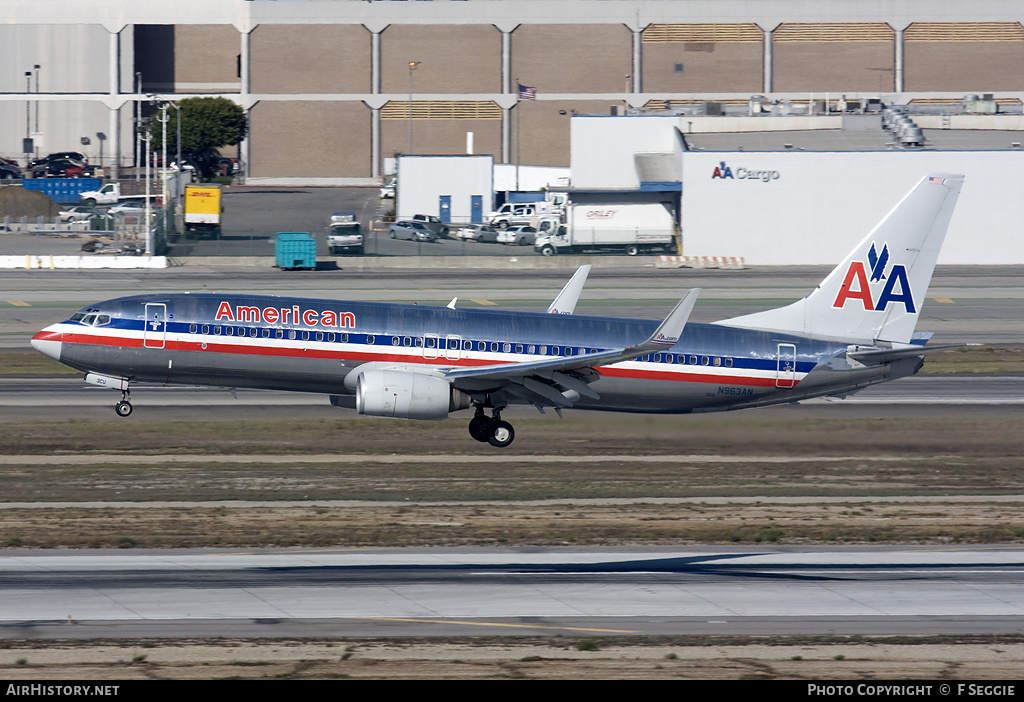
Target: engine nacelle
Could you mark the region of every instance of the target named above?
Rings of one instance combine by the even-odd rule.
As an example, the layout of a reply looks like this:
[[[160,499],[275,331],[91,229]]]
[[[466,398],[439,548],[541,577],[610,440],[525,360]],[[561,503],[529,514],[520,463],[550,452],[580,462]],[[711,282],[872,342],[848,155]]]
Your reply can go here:
[[[369,369],[359,372],[355,390],[356,408],[361,415],[427,420],[444,420],[451,411],[468,408],[471,404],[470,397],[453,388],[445,379],[436,376],[399,370]]]

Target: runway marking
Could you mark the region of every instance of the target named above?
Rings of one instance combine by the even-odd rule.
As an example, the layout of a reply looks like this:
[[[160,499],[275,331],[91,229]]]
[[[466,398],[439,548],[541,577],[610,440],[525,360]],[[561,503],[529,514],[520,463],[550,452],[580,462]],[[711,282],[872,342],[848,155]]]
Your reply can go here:
[[[946,297],[933,297],[932,299],[938,303],[951,304],[955,304],[954,300],[950,298]]]
[[[13,306],[24,307],[32,306],[28,303],[23,301],[17,300],[8,300],[7,303]]]
[[[471,301],[476,303],[482,306],[497,306],[497,303],[486,299],[472,299]]]
[[[647,463],[732,464],[757,463],[784,464],[801,463],[886,462],[901,462],[916,460],[912,457],[880,456],[735,456],[701,455],[497,455],[490,456],[445,454],[414,455],[390,454],[367,455],[351,454],[281,455],[215,454],[148,455],[140,454],[31,455],[0,455],[0,465],[60,465],[105,463],[120,464],[142,462],[153,464],[210,462],[219,463],[299,464],[304,463],[376,463],[397,464],[420,463],[470,464],[547,463]]]
[[[405,618],[385,618],[367,617],[362,619],[372,621],[384,621],[417,623],[450,624],[469,626],[526,629],[535,629],[565,631],[573,631],[603,633],[640,634],[639,630],[626,630],[595,628],[514,624],[508,624],[489,622],[470,622],[459,620],[440,620]]]

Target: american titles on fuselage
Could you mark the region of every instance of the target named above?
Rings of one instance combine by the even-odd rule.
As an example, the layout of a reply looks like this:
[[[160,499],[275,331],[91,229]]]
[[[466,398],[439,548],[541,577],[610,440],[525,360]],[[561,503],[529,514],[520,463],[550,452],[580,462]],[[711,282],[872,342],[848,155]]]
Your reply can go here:
[[[318,311],[308,308],[300,310],[300,306],[282,307],[269,306],[262,308],[250,305],[232,305],[225,300],[219,304],[214,321],[225,322],[283,324],[303,324],[307,326],[318,326],[336,328],[356,328],[356,319],[354,313],[329,310]]]

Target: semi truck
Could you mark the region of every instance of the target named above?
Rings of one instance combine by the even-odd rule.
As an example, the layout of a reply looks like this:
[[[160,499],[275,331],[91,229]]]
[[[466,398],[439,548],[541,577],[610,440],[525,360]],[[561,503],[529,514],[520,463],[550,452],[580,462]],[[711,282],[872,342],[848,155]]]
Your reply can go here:
[[[675,218],[670,203],[653,202],[606,205],[572,205],[567,208],[565,221],[556,216],[542,216],[537,218],[538,234],[534,249],[546,257],[561,253],[577,253],[620,252],[631,256],[643,253],[670,252],[676,251],[676,231]]]
[[[356,215],[351,213],[334,213],[328,226],[327,239],[328,250],[331,255],[348,252],[362,254],[364,250],[364,238],[360,224],[357,220]]]
[[[185,189],[184,210],[183,220],[187,239],[195,235],[203,237],[219,238],[221,231],[221,218],[222,210],[220,185],[187,185]]]

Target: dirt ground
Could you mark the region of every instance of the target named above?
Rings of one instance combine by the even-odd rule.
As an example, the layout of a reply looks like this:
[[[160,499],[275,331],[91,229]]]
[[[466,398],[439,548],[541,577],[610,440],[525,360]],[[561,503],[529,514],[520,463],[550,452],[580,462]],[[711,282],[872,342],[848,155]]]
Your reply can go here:
[[[956,644],[946,642],[831,639],[826,641],[798,640],[664,640],[623,642],[588,639],[485,639],[475,640],[225,641],[136,642],[128,645],[51,643],[0,648],[0,680],[32,680],[290,679],[586,679],[993,680],[1019,680],[1024,652],[1022,639],[991,638]]]

